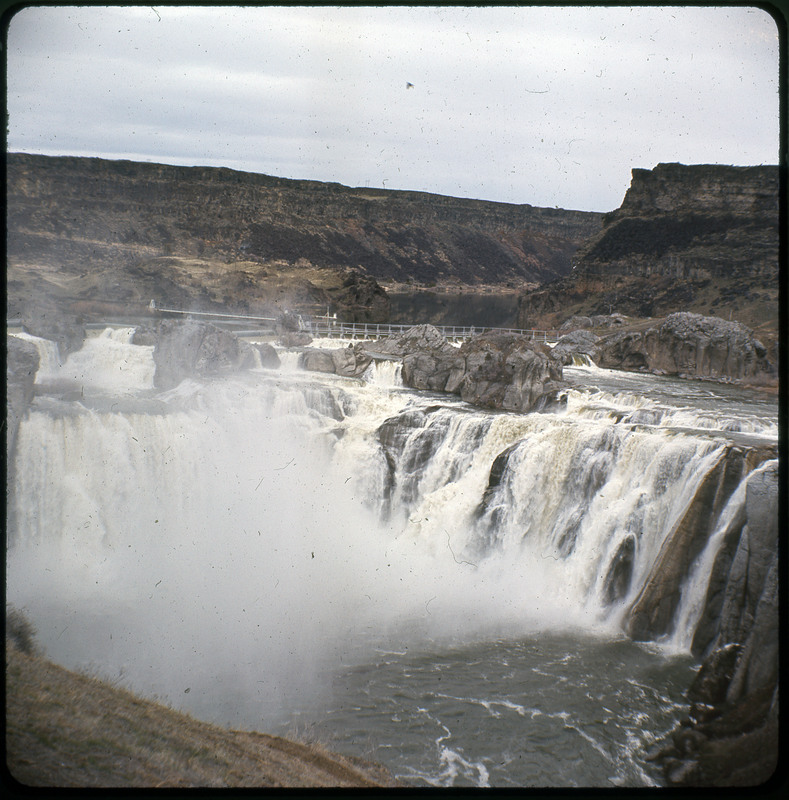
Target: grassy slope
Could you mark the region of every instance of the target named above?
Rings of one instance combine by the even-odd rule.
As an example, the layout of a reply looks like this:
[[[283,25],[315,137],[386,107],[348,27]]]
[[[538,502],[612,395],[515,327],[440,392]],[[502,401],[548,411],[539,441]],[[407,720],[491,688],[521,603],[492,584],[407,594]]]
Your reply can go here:
[[[233,731],[209,724],[91,678],[70,672],[38,656],[25,653],[7,640],[6,671],[7,706],[6,711],[7,764],[12,776],[20,783],[33,786],[108,787],[242,787],[393,786],[390,776],[380,767],[324,751],[320,748],[256,732]]]

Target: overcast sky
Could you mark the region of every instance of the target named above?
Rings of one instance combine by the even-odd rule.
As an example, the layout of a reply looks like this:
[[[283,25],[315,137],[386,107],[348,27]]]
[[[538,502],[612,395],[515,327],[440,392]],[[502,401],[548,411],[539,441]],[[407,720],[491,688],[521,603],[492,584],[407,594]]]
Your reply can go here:
[[[603,211],[618,208],[630,181],[630,169],[668,162],[750,165],[779,162],[778,31],[770,15],[756,8],[451,7],[69,7],[27,7],[12,18],[7,29],[9,150],[195,165],[215,165],[266,174],[535,205]]]

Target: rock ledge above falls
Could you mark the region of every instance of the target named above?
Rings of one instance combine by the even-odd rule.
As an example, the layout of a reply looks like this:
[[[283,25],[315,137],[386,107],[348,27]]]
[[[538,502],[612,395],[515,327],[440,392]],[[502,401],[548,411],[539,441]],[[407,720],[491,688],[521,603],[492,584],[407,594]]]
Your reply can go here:
[[[589,355],[600,367],[719,380],[769,384],[777,382],[777,367],[768,357],[767,350],[748,327],[740,323],[719,318],[686,312],[677,312],[640,330],[627,329],[600,336],[584,330],[575,330],[558,340],[554,353],[565,364],[572,363],[572,353]]]

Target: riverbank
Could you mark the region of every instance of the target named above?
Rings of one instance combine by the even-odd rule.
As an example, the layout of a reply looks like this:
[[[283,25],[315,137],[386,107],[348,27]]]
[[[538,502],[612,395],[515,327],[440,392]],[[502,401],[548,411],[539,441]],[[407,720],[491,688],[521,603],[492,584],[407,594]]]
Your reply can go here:
[[[38,655],[24,652],[7,640],[6,665],[6,732],[7,766],[14,779],[27,786],[70,787],[268,787],[390,787],[396,784],[383,767],[328,752],[317,744],[305,744],[253,731],[228,730],[196,719],[93,678],[67,670]]]

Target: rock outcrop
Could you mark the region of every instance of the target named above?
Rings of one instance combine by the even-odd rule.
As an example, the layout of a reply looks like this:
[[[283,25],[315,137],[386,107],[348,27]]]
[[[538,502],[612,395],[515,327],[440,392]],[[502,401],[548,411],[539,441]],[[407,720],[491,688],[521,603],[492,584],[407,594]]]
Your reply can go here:
[[[429,325],[418,325],[401,334],[370,343],[362,343],[337,350],[306,349],[300,356],[299,365],[305,369],[359,378],[375,357],[402,358],[402,379],[404,385],[411,388],[459,395],[464,401],[483,408],[522,412],[541,410],[552,404],[562,404],[562,365],[551,353],[550,348],[519,335],[488,333],[469,339],[459,349],[450,345],[437,329]]]
[[[564,365],[573,365],[575,356],[586,356],[596,364],[600,361],[600,337],[587,330],[577,330],[565,335],[560,338],[552,350],[552,356]]]
[[[658,164],[653,170],[633,169],[631,185],[620,208],[606,215],[601,230],[589,238],[578,250],[571,275],[520,297],[519,328],[554,329],[573,315],[591,316],[616,311],[636,317],[662,317],[680,310],[730,318],[777,336],[779,241],[778,166],[740,167],[709,165]]]
[[[154,375],[154,385],[160,389],[171,389],[187,377],[207,378],[257,366],[258,361],[253,351],[253,346],[241,340],[233,334],[206,323],[189,319],[182,321],[165,320],[158,324],[153,356],[156,367]],[[261,360],[266,356],[269,366],[278,366],[278,357],[273,353],[277,360],[275,364],[269,351],[261,352]]]
[[[777,460],[771,460],[748,476],[744,506],[729,523],[712,571],[703,615],[694,637],[693,652],[707,654],[688,695],[691,704],[689,716],[650,756],[662,763],[669,785],[700,786],[755,786],[771,779],[778,763],[779,596],[778,509],[779,481]]]
[[[636,640],[656,639],[670,632],[683,587],[692,566],[713,532],[723,507],[740,481],[746,466],[743,452],[735,448],[728,448],[720,456],[716,465],[709,471],[682,515],[664,540],[657,557],[639,595],[631,605],[624,626],[629,636]]]
[[[553,349],[553,355],[565,365],[573,363],[574,356],[587,356],[600,367],[725,381],[736,381],[754,385],[773,385],[777,383],[777,364],[768,357],[767,349],[754,335],[753,331],[740,323],[684,312],[678,312],[651,324],[634,326],[625,325],[623,330],[599,336],[581,327],[560,338]]]
[[[324,350],[316,348],[307,348],[299,356],[299,366],[303,369],[339,375],[343,377],[361,378],[373,360],[364,350],[361,344],[353,345],[348,344],[348,347],[329,350]]]
[[[778,168],[773,166],[743,167],[665,163],[650,169],[633,169],[631,184],[619,209],[605,216],[602,229],[578,250],[575,267],[579,274],[596,275],[666,276],[675,281],[733,277],[749,280],[761,274],[773,280],[777,277],[778,187]]]
[[[602,337],[597,343],[599,350],[598,366],[609,368],[649,371],[664,374],[755,382],[762,381],[774,381],[777,376],[777,366],[768,360],[766,348],[755,338],[752,330],[739,323],[690,313],[680,312],[669,316],[658,324],[641,331],[624,331]]]
[[[562,385],[562,365],[552,356],[549,348],[519,335],[490,333],[472,337],[458,349],[451,347],[433,326],[417,326],[404,334],[376,344],[376,349],[403,355],[402,377],[404,385],[417,389],[445,392],[458,395],[465,401],[483,408],[522,412],[536,410],[555,400]]]
[[[432,324],[422,324],[413,327],[398,335],[391,336],[368,345],[369,349],[373,350],[378,353],[402,357],[408,355],[419,353],[433,353],[454,354],[458,352]]]
[[[80,349],[86,337],[86,331],[82,320],[79,316],[60,305],[45,294],[42,285],[41,292],[35,291],[17,309],[19,313],[8,316],[18,319],[24,331],[32,335],[56,342],[60,356],[64,359],[71,353]]]
[[[16,442],[19,426],[33,399],[36,375],[40,361],[39,353],[35,345],[30,342],[15,336],[7,335],[6,366],[7,383],[6,387],[6,451],[7,455],[6,466],[6,524],[7,542],[11,544],[16,534],[16,501],[14,489],[15,481],[15,462]]]

